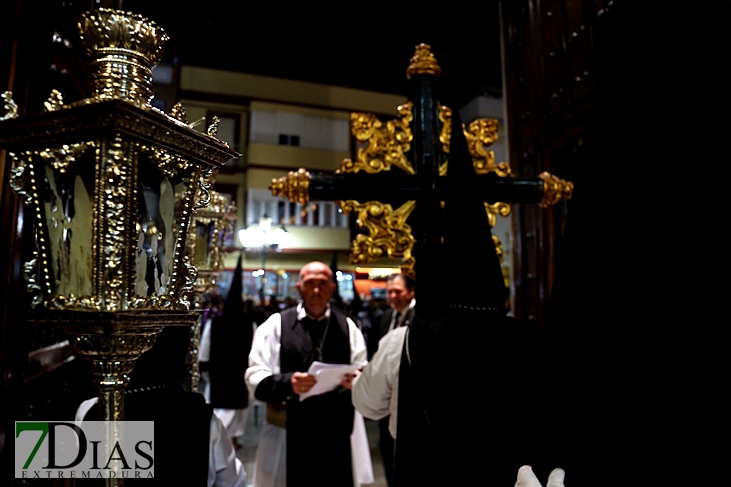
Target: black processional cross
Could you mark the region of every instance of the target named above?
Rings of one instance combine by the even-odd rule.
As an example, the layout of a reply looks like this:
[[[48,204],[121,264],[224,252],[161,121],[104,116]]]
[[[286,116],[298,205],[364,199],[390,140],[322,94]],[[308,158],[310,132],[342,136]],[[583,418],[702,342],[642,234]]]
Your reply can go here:
[[[415,277],[418,263],[418,314],[425,318],[435,316],[439,301],[440,285],[450,285],[441,281],[440,264],[445,257],[442,251],[442,204],[446,199],[446,181],[451,134],[452,110],[438,103],[435,92],[435,84],[441,70],[428,45],[418,45],[407,70],[407,76],[412,82],[412,102],[397,107],[401,118],[383,123],[370,113],[351,113],[351,132],[363,145],[358,151],[356,160],[346,159],[335,173],[311,173],[304,169],[290,172],[288,176],[273,180],[270,189],[273,195],[285,197],[304,206],[311,200],[336,200],[345,214],[357,212],[359,225],[367,230],[368,234],[359,234],[352,243],[350,259],[353,264],[369,264],[383,257],[402,258],[402,272]],[[571,196],[573,184],[544,172],[538,178],[515,178],[506,162],[495,163],[494,152],[486,149],[497,139],[497,119],[478,119],[463,129],[473,161],[476,176],[463,188],[465,197],[482,195],[490,225],[494,227],[496,215],[508,216],[511,203],[536,203],[546,208]]]

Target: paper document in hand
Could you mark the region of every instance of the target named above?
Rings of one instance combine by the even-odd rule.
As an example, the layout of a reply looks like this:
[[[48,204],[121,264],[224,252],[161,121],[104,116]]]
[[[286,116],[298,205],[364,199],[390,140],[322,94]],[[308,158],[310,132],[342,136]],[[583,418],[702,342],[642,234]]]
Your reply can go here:
[[[358,369],[358,365],[348,364],[332,364],[314,361],[309,368],[307,372],[315,377],[317,382],[309,391],[300,395],[300,402],[311,396],[322,394],[334,390],[340,383],[345,374],[353,374]]]

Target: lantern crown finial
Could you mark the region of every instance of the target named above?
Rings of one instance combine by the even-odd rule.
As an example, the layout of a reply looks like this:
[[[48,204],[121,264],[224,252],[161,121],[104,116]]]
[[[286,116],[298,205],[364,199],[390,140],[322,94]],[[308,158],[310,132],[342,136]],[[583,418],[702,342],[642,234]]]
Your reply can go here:
[[[78,23],[81,44],[89,61],[90,72],[89,83],[92,93],[92,98],[97,100],[110,99],[122,99],[141,106],[148,106],[154,95],[152,84],[152,68],[161,62],[165,44],[169,38],[162,28],[152,21],[139,15],[122,11],[103,8],[83,13]]]

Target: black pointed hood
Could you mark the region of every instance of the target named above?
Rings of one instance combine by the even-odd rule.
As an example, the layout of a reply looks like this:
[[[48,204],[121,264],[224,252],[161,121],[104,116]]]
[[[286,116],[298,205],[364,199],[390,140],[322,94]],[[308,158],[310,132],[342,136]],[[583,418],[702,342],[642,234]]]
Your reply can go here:
[[[242,252],[238,258],[236,267],[233,274],[231,285],[224,304],[223,315],[232,314],[242,315],[244,311],[243,291],[242,272]]]
[[[242,293],[242,255],[240,253],[229,291],[226,297],[222,314],[214,319],[211,324],[210,373],[211,386],[210,391],[210,399],[213,406],[219,408],[245,408],[248,404],[248,395],[243,377],[248,364],[248,356],[253,338],[253,317],[246,313]]]
[[[446,178],[447,190],[447,200],[445,204],[445,220],[443,252],[446,279],[452,281],[458,277],[464,280],[464,285],[447,286],[445,295],[446,303],[445,310],[456,309],[483,313],[488,312],[504,314],[505,308],[506,289],[499,260],[496,251],[484,203],[485,197],[474,185],[475,172],[459,114],[455,112],[452,119],[452,131],[448,167]],[[456,268],[458,263],[465,263],[460,271],[450,271],[450,267]]]

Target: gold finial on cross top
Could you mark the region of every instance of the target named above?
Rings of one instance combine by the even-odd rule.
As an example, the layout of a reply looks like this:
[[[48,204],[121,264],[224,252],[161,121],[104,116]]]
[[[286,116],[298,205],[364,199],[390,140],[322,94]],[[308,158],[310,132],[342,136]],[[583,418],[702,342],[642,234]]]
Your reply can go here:
[[[407,77],[409,80],[413,74],[429,74],[439,77],[441,70],[435,57],[431,51],[431,47],[428,45],[423,43],[416,46],[416,51],[413,57],[411,58],[409,67],[407,69]]]

